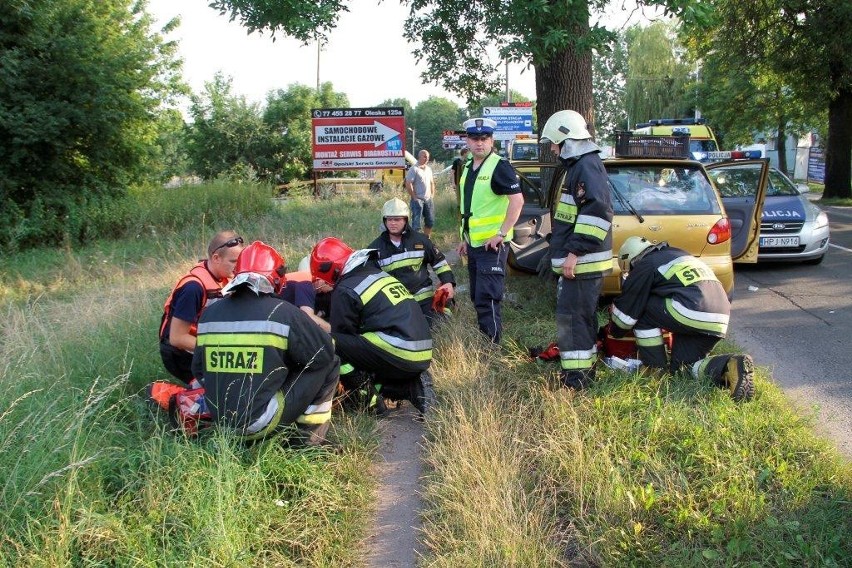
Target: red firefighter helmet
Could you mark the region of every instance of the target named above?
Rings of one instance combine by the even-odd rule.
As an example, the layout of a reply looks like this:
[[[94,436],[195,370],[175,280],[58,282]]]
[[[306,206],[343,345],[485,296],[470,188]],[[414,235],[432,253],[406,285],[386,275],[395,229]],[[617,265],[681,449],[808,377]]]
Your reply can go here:
[[[243,249],[239,255],[235,267],[235,275],[249,272],[259,274],[266,277],[272,285],[277,295],[286,283],[285,275],[286,267],[284,258],[271,246],[261,241],[254,241]]]
[[[340,275],[346,261],[354,251],[342,241],[334,237],[328,237],[319,241],[312,250],[310,258],[310,269],[313,277],[324,281],[333,286]]]

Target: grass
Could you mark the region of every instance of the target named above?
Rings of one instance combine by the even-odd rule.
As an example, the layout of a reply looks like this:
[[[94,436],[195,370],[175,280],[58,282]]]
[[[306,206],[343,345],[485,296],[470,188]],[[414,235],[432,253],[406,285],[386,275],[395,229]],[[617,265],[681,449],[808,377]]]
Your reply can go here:
[[[3,310],[0,350],[0,566],[104,565],[361,566],[375,482],[369,468],[376,456],[377,437],[374,419],[358,414],[333,416],[336,451],[292,451],[273,441],[247,448],[217,434],[189,441],[168,432],[160,413],[147,407],[140,395],[145,383],[167,377],[156,352],[156,333],[163,301],[175,279],[200,255],[214,230],[233,227],[250,240],[259,238],[282,249],[293,266],[319,238],[333,234],[361,247],[377,235],[381,203],[392,194],[350,193],[321,201],[302,196],[275,203],[259,188],[222,185],[190,188],[134,197],[137,222],[121,239],[99,241],[83,249],[43,250],[11,255],[0,281]],[[828,443],[815,437],[808,419],[797,414],[761,368],[755,401],[737,405],[722,390],[681,377],[646,378],[605,370],[591,390],[578,395],[555,386],[556,364],[530,362],[525,348],[549,343],[555,336],[553,283],[514,273],[507,281],[504,348],[494,349],[480,337],[466,292],[460,294],[456,318],[437,329],[433,371],[442,404],[426,423],[423,537],[429,548],[423,564],[445,566],[847,565],[852,557],[852,469]],[[435,241],[446,251],[456,243],[451,190],[440,191]],[[467,271],[457,266],[456,277],[465,286]]]

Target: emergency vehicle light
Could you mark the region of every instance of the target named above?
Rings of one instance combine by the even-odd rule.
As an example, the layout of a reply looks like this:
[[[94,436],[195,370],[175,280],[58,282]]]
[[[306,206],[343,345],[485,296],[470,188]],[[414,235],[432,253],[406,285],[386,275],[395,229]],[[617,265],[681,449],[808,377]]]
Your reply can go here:
[[[707,158],[711,160],[740,159],[758,159],[762,157],[762,151],[758,150],[751,150],[747,151],[713,151],[707,152]]]

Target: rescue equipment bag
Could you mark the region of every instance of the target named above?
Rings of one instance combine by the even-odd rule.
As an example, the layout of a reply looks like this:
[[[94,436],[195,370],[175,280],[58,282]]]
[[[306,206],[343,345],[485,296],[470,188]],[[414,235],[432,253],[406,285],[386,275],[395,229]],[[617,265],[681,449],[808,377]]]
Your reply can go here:
[[[170,423],[174,429],[183,431],[188,436],[195,436],[202,430],[212,426],[211,414],[208,409],[204,397],[205,390],[203,386],[192,389],[186,389],[172,395],[169,399],[169,405],[168,412]]]

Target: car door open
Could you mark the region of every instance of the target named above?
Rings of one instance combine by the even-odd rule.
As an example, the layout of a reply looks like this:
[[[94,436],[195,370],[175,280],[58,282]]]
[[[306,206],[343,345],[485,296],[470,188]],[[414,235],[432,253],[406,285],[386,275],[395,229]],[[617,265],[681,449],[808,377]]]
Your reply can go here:
[[[731,228],[731,256],[734,261],[744,263],[757,263],[760,225],[765,197],[769,170],[768,160],[762,159],[718,162],[704,165],[710,178],[721,197]]]

